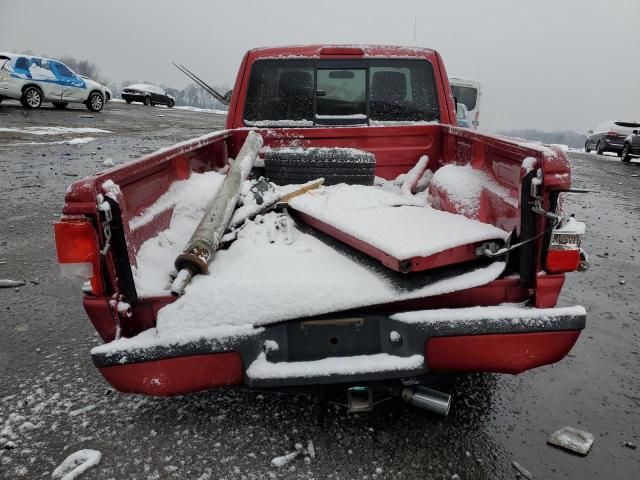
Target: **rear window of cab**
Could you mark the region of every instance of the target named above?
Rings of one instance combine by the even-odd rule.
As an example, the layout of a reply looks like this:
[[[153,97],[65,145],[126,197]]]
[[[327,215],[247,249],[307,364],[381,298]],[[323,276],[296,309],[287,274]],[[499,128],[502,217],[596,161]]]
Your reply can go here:
[[[430,122],[439,120],[439,106],[432,64],[425,60],[394,59],[342,60],[259,60],[252,65],[244,114],[244,121],[247,126],[285,126],[352,125],[403,122]]]

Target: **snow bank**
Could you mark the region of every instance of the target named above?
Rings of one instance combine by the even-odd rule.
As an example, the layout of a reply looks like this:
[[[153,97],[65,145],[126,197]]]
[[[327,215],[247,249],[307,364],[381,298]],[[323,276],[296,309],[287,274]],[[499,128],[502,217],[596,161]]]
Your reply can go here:
[[[189,106],[176,106],[175,109],[182,110],[197,112],[208,113],[224,115],[225,115],[229,114],[227,110],[201,108]]]
[[[37,135],[61,135],[71,133],[75,134],[88,133],[112,133],[111,131],[90,127],[71,127],[49,126],[39,126],[37,127],[9,128],[1,127],[0,132],[19,133]]]
[[[52,473],[51,478],[54,480],[73,480],[79,477],[89,469],[99,464],[102,455],[100,451],[89,449],[82,449],[68,456]]]
[[[190,106],[180,106],[168,107],[164,105],[156,105],[156,108],[171,108],[177,110],[190,111],[192,112],[205,113],[223,115],[228,115],[228,110],[202,108]]]
[[[479,213],[481,191],[486,189],[499,196],[514,207],[518,208],[518,201],[507,188],[500,185],[486,173],[469,165],[456,165],[450,164],[437,169],[431,180],[430,187],[438,191],[446,193],[449,199],[461,213],[470,218],[477,218]]]
[[[246,371],[247,376],[251,378],[269,379],[284,378],[301,378],[319,376],[342,375],[354,375],[368,373],[420,369],[424,364],[424,357],[418,354],[407,357],[396,356],[385,353],[344,357],[331,357],[313,361],[271,363],[267,361],[265,353],[261,353]]]
[[[19,142],[3,144],[0,144],[0,146],[19,146],[42,145],[60,145],[64,144],[73,145],[85,144],[95,140],[95,138],[91,137],[81,137],[77,138],[73,138],[68,140],[55,141],[45,142]]]
[[[310,127],[314,126],[314,122],[311,120],[288,120],[271,120],[249,121],[245,120],[245,124],[248,126],[259,127],[293,127],[291,128],[300,127]]]
[[[412,196],[400,195],[374,187],[341,184],[310,192],[290,200],[291,208],[313,217],[369,244],[400,260],[416,257],[426,257],[454,247],[487,240],[504,239],[508,238],[508,233],[491,225],[472,220],[467,217],[437,210]]]

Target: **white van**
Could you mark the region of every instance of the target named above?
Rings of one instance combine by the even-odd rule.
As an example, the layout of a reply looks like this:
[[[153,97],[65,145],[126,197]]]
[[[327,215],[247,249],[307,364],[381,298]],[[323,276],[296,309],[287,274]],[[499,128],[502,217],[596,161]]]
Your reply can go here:
[[[479,125],[481,90],[481,84],[479,81],[471,79],[458,77],[449,77],[449,82],[451,86],[452,94],[456,98],[458,103],[464,104],[468,111],[469,118],[474,129],[477,129]]]
[[[0,53],[0,102],[5,98],[20,100],[23,106],[30,109],[39,108],[44,101],[52,102],[56,108],[64,108],[70,103],[84,103],[89,110],[97,112],[103,109],[106,97],[105,87],[96,82],[76,74],[69,67],[58,61],[45,58],[19,54],[5,53]]]

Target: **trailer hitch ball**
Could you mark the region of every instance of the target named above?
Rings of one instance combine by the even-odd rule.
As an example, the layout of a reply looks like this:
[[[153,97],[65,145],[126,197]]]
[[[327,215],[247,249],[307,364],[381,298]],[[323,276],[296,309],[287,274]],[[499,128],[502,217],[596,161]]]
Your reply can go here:
[[[403,341],[401,334],[394,330],[389,333],[389,340],[391,344],[395,347],[399,347],[402,345]]]

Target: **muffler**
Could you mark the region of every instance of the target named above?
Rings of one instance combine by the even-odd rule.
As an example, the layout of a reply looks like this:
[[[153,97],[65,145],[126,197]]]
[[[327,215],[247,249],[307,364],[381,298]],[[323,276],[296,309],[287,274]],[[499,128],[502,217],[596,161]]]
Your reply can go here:
[[[422,386],[404,388],[401,395],[403,400],[414,406],[437,414],[443,416],[447,416],[450,408],[451,400],[451,395],[423,386]]]

